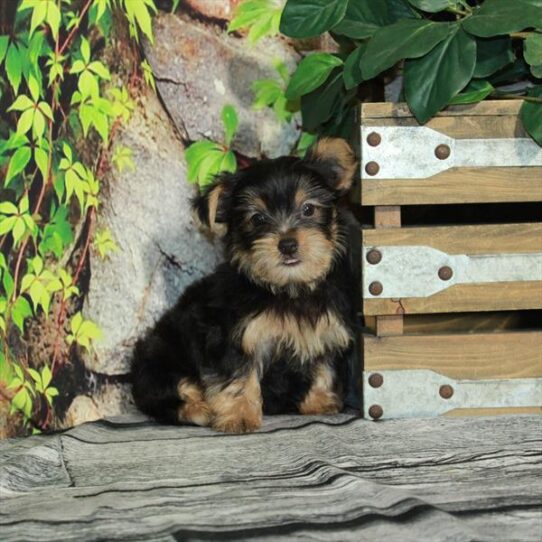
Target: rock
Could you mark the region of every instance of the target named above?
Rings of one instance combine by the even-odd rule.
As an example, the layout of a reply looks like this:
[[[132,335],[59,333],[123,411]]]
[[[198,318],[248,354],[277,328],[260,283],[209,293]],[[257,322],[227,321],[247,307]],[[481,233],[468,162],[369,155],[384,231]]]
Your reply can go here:
[[[196,12],[207,18],[229,21],[233,18],[236,6],[241,3],[241,0],[184,0],[185,4],[190,8]]]
[[[109,375],[122,374],[128,372],[128,359],[135,340],[168,308],[174,303],[180,294],[191,282],[212,271],[219,259],[219,249],[211,244],[198,230],[193,221],[189,201],[195,190],[187,181],[183,156],[184,148],[156,95],[149,91],[142,99],[132,117],[114,144],[131,148],[136,169],[120,173],[114,168],[107,178],[107,192],[103,195],[96,229],[109,228],[119,248],[104,260],[93,250],[90,261],[91,279],[83,316],[96,322],[102,330],[103,338],[95,343],[95,353],[84,360],[88,370]]]
[[[295,121],[289,124],[279,122],[270,108],[255,112],[252,107],[254,96],[250,86],[254,80],[268,78],[279,78],[273,64],[277,59],[283,61],[291,72],[296,67],[297,53],[281,38],[265,39],[254,45],[249,44],[247,40],[226,34],[215,26],[188,19],[186,15],[160,13],[154,20],[155,46],[145,45],[145,52],[154,71],[159,91],[165,106],[185,141],[194,141],[204,137],[223,142],[223,128],[220,116],[224,105],[231,104],[236,107],[240,123],[233,147],[243,155],[251,157],[267,156],[273,157],[290,153],[299,135],[299,129]]]
[[[83,423],[93,421],[100,419],[100,414],[97,405],[90,397],[83,395],[79,395],[74,398],[65,416],[63,426],[70,427]]]

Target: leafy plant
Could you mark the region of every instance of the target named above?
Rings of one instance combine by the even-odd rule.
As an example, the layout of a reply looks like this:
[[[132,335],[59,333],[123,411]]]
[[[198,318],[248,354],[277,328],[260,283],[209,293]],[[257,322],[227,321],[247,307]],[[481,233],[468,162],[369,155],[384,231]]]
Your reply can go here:
[[[80,296],[79,281],[92,245],[103,258],[117,247],[108,229],[95,232],[96,209],[99,205],[101,178],[112,162],[120,170],[133,168],[130,149],[120,146],[109,149],[111,138],[120,123],[128,120],[134,108],[129,89],[114,79],[99,53],[111,30],[114,10],[123,16],[136,43],[144,36],[153,41],[151,21],[156,9],[154,0],[17,0],[15,18],[8,34],[0,36],[0,106],[3,112],[0,122],[0,171],[5,172],[0,185],[0,395],[11,402],[11,411],[20,413],[26,425],[34,430],[47,428],[58,391],[53,384],[57,367],[70,361],[62,358],[59,343],[77,344],[88,350],[101,334],[98,327],[79,312],[72,316],[71,301]],[[31,317],[46,320],[56,326],[57,342],[49,363],[38,365],[12,346],[24,339],[28,321]],[[151,67],[143,59],[140,74],[135,73],[129,82],[133,87],[143,79],[154,86]],[[69,257],[74,247],[76,222],[82,225],[82,249],[73,263]],[[87,162],[77,153],[83,144],[94,150],[97,158]],[[64,334],[64,321],[69,319],[70,333]]]
[[[237,168],[237,162],[235,154],[230,148],[238,127],[238,117],[235,108],[230,105],[225,105],[221,115],[225,132],[223,145],[207,139],[198,141],[192,144],[186,149],[185,156],[188,167],[187,176],[189,181],[197,183],[201,187],[210,183],[215,175],[224,171],[231,172],[235,172]]]
[[[542,124],[538,122],[542,109],[540,95],[542,71],[542,5],[539,0],[389,0],[287,0],[280,23],[280,31],[291,38],[310,38],[329,31],[340,47],[338,53],[315,53],[304,58],[293,75],[286,93],[287,98],[300,97],[304,129],[327,134],[348,136],[350,128],[347,121],[357,103],[357,89],[363,84],[399,66],[404,69],[403,95],[419,123],[424,123],[449,104],[474,103],[489,97],[523,99],[521,114],[526,130],[542,146]],[[501,92],[498,86],[516,81],[526,81],[523,90],[516,94]]]
[[[265,36],[273,36],[278,34],[282,10],[282,2],[275,0],[247,0],[237,6],[234,17],[228,26],[228,31],[232,32],[240,29],[249,28],[248,39],[251,43],[255,43]]]

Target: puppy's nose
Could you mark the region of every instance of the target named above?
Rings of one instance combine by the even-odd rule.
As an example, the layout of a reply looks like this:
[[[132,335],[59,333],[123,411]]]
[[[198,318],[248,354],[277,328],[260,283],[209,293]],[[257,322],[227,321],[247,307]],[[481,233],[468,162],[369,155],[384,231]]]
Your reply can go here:
[[[291,256],[297,251],[298,247],[298,243],[296,239],[290,238],[284,238],[279,241],[278,246],[279,251],[284,255]]]

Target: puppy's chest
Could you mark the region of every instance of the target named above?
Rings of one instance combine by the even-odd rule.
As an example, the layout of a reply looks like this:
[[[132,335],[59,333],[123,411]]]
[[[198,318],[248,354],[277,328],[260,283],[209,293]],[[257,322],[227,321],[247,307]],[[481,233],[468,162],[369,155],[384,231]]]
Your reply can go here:
[[[330,352],[347,349],[351,339],[351,334],[338,315],[333,311],[329,310],[324,312],[317,318],[310,319],[289,313],[279,313],[269,309],[244,319],[237,329],[236,335],[245,354],[263,361],[278,353],[285,352],[293,354],[299,361],[304,362]]]

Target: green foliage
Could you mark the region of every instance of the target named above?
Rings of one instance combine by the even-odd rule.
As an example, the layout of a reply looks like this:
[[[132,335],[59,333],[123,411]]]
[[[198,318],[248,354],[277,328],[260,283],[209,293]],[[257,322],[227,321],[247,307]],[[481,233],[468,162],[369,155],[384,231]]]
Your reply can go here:
[[[97,55],[111,29],[114,9],[124,16],[134,38],[153,40],[151,20],[156,11],[155,0],[15,0],[17,4],[17,17],[8,35],[0,35],[0,105],[5,112],[0,119],[0,167],[6,174],[0,182],[0,385],[10,390],[12,413],[20,413],[26,424],[46,428],[57,390],[52,384],[56,367],[60,360],[55,349],[50,366],[32,367],[32,360],[18,359],[6,339],[16,333],[24,338],[28,319],[39,317],[53,322],[60,338],[64,333],[62,324],[71,299],[79,296],[79,273],[92,246],[103,258],[118,248],[108,230],[94,231],[95,210],[99,205],[101,176],[112,163],[118,170],[134,169],[131,150],[117,145],[111,153],[108,148],[112,132],[119,123],[128,121],[135,107],[128,89],[117,81],[113,84],[109,69]],[[100,335],[97,325],[77,314],[70,319],[71,332],[66,338],[67,343],[80,345],[87,350]],[[73,226],[76,222],[89,225],[82,230],[84,248],[73,268],[67,266],[75,239]],[[88,137],[103,143],[89,164],[77,153]],[[142,78],[154,87],[151,67],[144,59],[141,63]],[[229,134],[236,132],[232,119],[227,117]]]
[[[185,156],[188,167],[187,177],[190,182],[195,182],[201,187],[211,183],[214,176],[222,172],[235,172],[237,168],[237,161],[234,153],[230,148],[238,127],[238,119],[236,111],[234,107],[230,105],[225,105],[221,115],[225,130],[224,145],[208,140],[201,140],[192,144],[186,149]]]
[[[418,120],[423,124],[448,104],[473,103],[497,94],[496,86],[530,78],[535,84],[542,75],[542,4],[538,0],[394,0],[286,0],[280,24],[281,32],[292,38],[310,38],[329,31],[339,46],[339,54],[317,53],[304,58],[293,75],[286,93],[287,97],[300,97],[304,130],[323,134],[349,136],[347,126],[357,104],[356,93],[358,86],[376,77],[382,77],[389,70],[404,64],[404,95],[409,106]],[[526,86],[524,92],[525,108],[533,114],[542,108],[542,102]],[[538,127],[532,122],[525,122],[526,129],[535,140],[539,142]],[[517,40],[524,40],[523,48],[518,46]]]
[[[77,312],[72,318],[70,322],[70,327],[71,333],[67,335],[66,342],[71,345],[75,343],[83,346],[86,350],[90,350],[91,345],[91,341],[98,339],[101,335],[101,332],[97,325],[90,320],[85,320],[80,312]]]
[[[232,32],[240,29],[249,28],[248,39],[251,43],[255,43],[265,36],[273,36],[279,33],[279,27],[282,11],[282,4],[276,0],[247,0],[237,6],[234,17],[228,26],[228,31]]]
[[[252,83],[252,90],[255,96],[253,107],[256,110],[260,110],[266,107],[272,108],[280,122],[290,122],[294,112],[299,110],[299,99],[288,99],[286,95],[286,89],[289,79],[288,71],[285,65],[280,61],[275,63],[275,67],[280,78],[279,80],[275,79],[267,79],[257,80]]]
[[[94,240],[94,246],[98,252],[101,259],[105,259],[111,253],[119,250],[119,249],[112,236],[112,234],[109,229],[105,228],[96,232]]]

